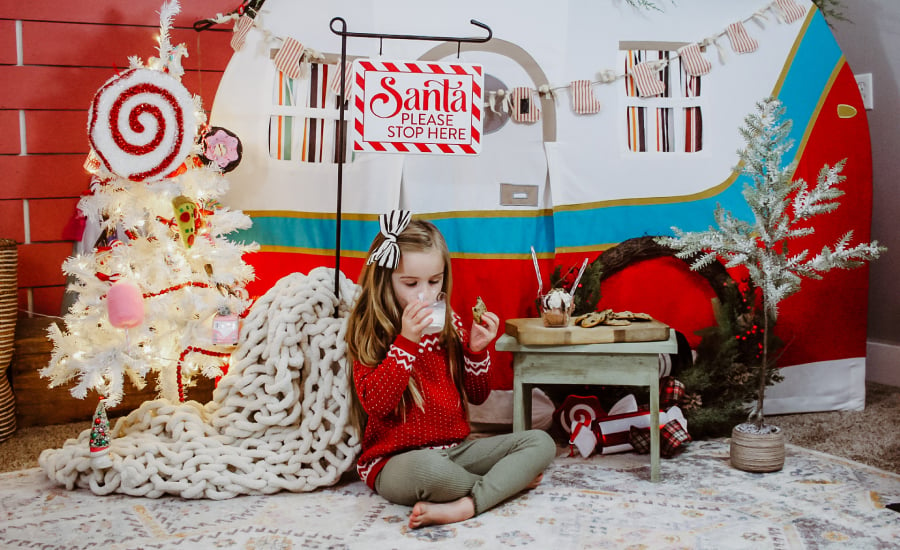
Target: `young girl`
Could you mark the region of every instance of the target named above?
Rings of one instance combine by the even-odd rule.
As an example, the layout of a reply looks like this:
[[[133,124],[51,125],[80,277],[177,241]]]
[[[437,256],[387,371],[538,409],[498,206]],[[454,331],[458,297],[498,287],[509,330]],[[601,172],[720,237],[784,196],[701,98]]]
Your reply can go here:
[[[360,276],[361,291],[347,324],[347,355],[352,361],[353,409],[362,437],[362,450],[357,467],[360,477],[376,492],[392,502],[413,506],[409,522],[411,528],[462,521],[481,513],[540,481],[543,469],[555,458],[556,444],[546,432],[534,430],[465,441],[470,432],[466,403],[482,404],[490,392],[490,357],[487,348],[498,333],[499,318],[491,312],[482,313],[480,325],[473,322],[468,333],[463,327],[461,318],[449,308],[452,281],[448,247],[436,227],[428,221],[410,220],[410,212],[396,211],[380,217],[381,231],[370,247],[368,261]],[[432,304],[439,293],[444,293],[447,305],[442,319],[432,320]]]

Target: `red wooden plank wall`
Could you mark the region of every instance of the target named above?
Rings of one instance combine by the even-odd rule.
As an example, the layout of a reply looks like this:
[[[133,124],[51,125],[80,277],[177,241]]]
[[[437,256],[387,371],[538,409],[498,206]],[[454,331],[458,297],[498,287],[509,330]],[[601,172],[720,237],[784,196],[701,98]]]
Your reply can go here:
[[[19,289],[20,317],[35,314],[59,316],[66,282],[60,265],[73,251],[73,242],[63,239],[63,230],[75,214],[78,198],[88,188],[89,178],[81,166],[89,147],[86,135],[87,110],[96,90],[119,70],[128,66],[128,56],[137,56],[144,60],[157,54],[158,14],[164,0],[95,0],[91,2],[52,2],[48,0],[13,2],[4,0],[0,6],[0,171],[4,176],[0,188],[0,237],[15,239],[19,244]],[[216,27],[217,31],[194,32],[192,22],[234,10],[241,0],[181,0],[181,13],[176,18],[170,42],[186,44],[189,56],[182,61],[186,72],[182,81],[192,93],[200,95],[207,110],[211,107],[221,76],[232,54],[230,24]]]

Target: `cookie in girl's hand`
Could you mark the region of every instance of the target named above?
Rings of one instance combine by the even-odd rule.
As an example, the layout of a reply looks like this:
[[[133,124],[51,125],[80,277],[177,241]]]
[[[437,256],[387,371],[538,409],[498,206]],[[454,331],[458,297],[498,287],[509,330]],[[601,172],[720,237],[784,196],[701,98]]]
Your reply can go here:
[[[482,324],[482,315],[487,311],[487,307],[480,296],[477,298],[476,305],[472,309],[473,319],[476,324]]]

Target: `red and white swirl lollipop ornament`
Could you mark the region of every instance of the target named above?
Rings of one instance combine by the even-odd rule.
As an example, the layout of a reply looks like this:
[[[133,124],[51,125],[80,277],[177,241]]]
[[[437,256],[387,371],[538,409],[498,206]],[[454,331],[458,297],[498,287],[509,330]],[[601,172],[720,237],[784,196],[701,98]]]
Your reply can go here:
[[[199,123],[193,96],[177,79],[163,72],[150,69],[136,68],[128,70],[106,82],[95,95],[89,111],[88,136],[94,151],[108,170],[121,177],[136,181],[152,182],[163,179],[179,167],[193,150],[197,136]]]

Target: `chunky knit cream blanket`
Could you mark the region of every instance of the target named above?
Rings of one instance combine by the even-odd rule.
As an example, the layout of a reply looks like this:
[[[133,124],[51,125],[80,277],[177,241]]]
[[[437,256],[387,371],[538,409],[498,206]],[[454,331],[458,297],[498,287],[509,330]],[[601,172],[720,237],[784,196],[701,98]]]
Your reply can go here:
[[[194,401],[176,404],[164,399],[150,401],[115,423],[109,450],[112,466],[106,468],[93,463],[89,449],[90,429],[83,431],[77,439],[68,440],[61,449],[46,449],[38,460],[48,477],[67,488],[88,488],[96,494],[121,493],[155,498],[167,494],[188,498],[228,499],[239,495],[275,493],[281,491],[304,492],[335,483],[352,467],[359,448],[358,436],[348,422],[348,387],[344,339],[346,320],[358,287],[341,275],[340,303],[334,295],[334,270],[318,267],[306,275],[297,273],[284,277],[254,305],[241,330],[241,342],[232,357],[231,366],[206,406]]]

